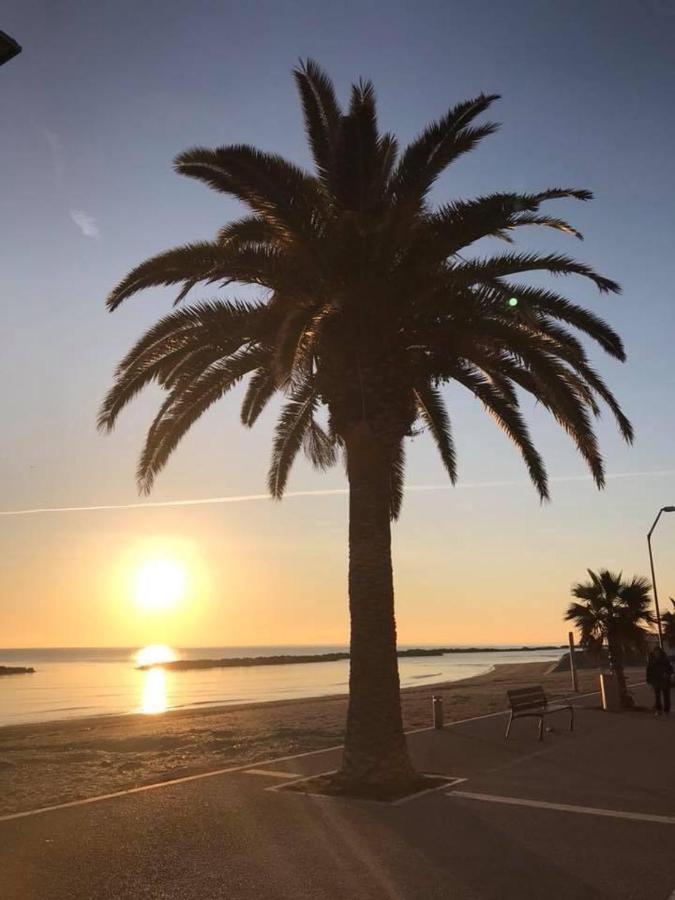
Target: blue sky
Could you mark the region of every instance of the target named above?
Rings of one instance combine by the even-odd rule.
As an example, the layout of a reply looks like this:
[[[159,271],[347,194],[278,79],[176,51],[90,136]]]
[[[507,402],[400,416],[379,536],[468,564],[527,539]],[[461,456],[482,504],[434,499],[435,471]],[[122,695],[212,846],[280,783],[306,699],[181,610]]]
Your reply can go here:
[[[376,3],[36,2],[4,3],[0,27],[18,39],[25,51],[0,71],[1,152],[3,226],[1,298],[4,345],[0,366],[2,509],[135,502],[134,459],[158,394],[147,393],[122,419],[112,438],[96,434],[94,416],[115,364],[134,338],[168,308],[171,296],[160,290],[138,296],[111,316],[104,309],[105,294],[130,267],[153,252],[210,235],[239,210],[236,204],[172,173],[171,158],[189,145],[249,142],[310,165],[290,71],[299,57],[314,56],[331,73],[342,96],[359,76],[373,78],[378,92],[381,125],[406,141],[455,102],[483,91],[503,94],[495,112],[502,131],[446,173],[436,189],[436,200],[491,191],[573,185],[595,191],[594,203],[553,205],[585,233],[585,242],[522,233],[521,246],[571,252],[623,284],[621,297],[600,297],[581,281],[565,285],[566,293],[606,317],[625,338],[630,360],[624,367],[593,354],[636,426],[636,446],[625,447],[607,417],[598,427],[610,474],[648,473],[612,480],[602,495],[584,480],[553,482],[553,503],[542,509],[525,479],[518,456],[471,398],[448,392],[460,454],[460,489],[410,493],[395,538],[401,637],[410,640],[500,640],[501,633],[548,640],[565,631],[559,620],[571,583],[589,565],[647,572],[643,534],[660,505],[675,502],[673,389],[675,181],[671,152],[675,142],[675,3],[661,0]],[[242,626],[245,617],[270,615],[274,585],[283,583],[286,610],[297,600],[304,627],[276,612],[287,639],[337,641],[346,636],[344,500],[326,497],[182,510],[125,511],[0,518],[0,542],[5,561],[0,578],[0,644],[55,643],[114,643],[102,631],[136,642],[118,623],[105,569],[136,540],[190,541],[209,575],[203,610],[190,621],[184,642],[199,644],[216,629],[216,644],[235,632],[243,643],[276,642]],[[153,500],[263,493],[273,419],[268,416],[252,434],[239,428],[235,396],[200,422],[158,481]],[[583,469],[567,440],[538,410],[525,407],[553,477],[582,476]],[[445,481],[430,442],[418,437],[408,451],[410,485],[440,485]],[[659,532],[663,594],[675,594],[674,523],[664,520]],[[289,490],[344,487],[340,469],[321,477],[299,463]],[[269,578],[222,569],[223,548],[253,566],[263,557]],[[50,615],[57,606],[70,623],[65,630]]]

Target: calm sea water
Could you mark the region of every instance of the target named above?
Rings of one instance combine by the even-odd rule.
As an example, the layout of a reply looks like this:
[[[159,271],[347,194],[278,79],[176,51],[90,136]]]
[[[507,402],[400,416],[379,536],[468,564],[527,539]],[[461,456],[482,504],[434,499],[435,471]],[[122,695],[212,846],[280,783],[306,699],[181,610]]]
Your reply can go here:
[[[67,719],[86,716],[134,713],[151,714],[171,709],[319,696],[346,693],[348,685],[348,661],[175,672],[158,669],[142,672],[135,669],[135,655],[139,648],[59,648],[0,650],[0,664],[33,666],[36,674],[0,677],[0,725]],[[399,660],[401,682],[404,687],[458,680],[487,672],[497,663],[557,660],[563,650],[510,651],[501,649],[490,653],[454,653],[436,657],[403,658]],[[175,651],[179,657],[188,659],[342,652],[345,647],[278,647],[181,648]]]

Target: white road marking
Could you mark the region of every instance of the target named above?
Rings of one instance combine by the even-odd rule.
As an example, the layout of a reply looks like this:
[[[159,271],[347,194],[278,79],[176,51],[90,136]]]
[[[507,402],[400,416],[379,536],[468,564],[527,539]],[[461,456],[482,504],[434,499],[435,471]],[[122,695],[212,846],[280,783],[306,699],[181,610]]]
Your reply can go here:
[[[310,791],[301,791],[291,792],[302,798],[311,797],[323,800],[353,803],[398,806],[419,798],[424,795],[442,790],[446,790],[450,787],[464,782],[468,779],[435,773],[421,773],[431,777],[443,778],[443,783],[435,787],[425,789],[395,801],[387,801],[371,800],[363,798],[355,798],[346,796],[317,793]],[[331,770],[317,774],[297,777],[281,784],[274,785],[265,789],[269,792],[278,793],[291,786],[303,781],[307,781],[327,775],[335,774],[336,770]]]
[[[305,777],[299,774],[286,771],[279,771],[257,768],[253,768],[251,769],[245,769],[244,774],[250,775],[267,776],[275,778],[281,778],[288,779],[289,777],[300,778]]]
[[[391,803],[392,806],[398,806],[419,798],[420,797],[427,794],[445,789],[449,786],[451,787],[457,784],[466,782],[467,778],[461,778],[441,775],[435,777],[441,777],[445,779],[445,784],[438,785],[437,787],[429,788],[412,795],[400,799]]]
[[[276,758],[224,768],[168,780],[96,796],[0,816],[0,822],[33,816],[54,811],[105,801],[174,785],[241,771],[248,769],[253,765],[260,767],[314,755],[342,750],[343,744],[329,747]],[[507,714],[509,709],[448,723],[445,728],[451,727]],[[601,693],[598,691],[581,694],[569,699],[571,703]],[[406,735],[416,734],[435,729],[433,725],[407,731]],[[642,686],[646,682],[631,683],[629,687]]]
[[[547,809],[558,811],[637,821],[675,825],[675,817],[590,807],[516,798],[479,793],[452,791],[445,795],[450,798],[456,798],[474,800],[485,802],[534,808]]]

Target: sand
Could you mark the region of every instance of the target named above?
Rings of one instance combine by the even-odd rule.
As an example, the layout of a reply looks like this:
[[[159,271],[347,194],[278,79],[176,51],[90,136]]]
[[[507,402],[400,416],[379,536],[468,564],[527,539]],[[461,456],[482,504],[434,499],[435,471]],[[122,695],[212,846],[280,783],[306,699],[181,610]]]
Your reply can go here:
[[[0,727],[0,815],[89,797],[215,769],[258,762],[305,751],[341,745],[347,701],[345,696],[166,712],[158,715],[129,715]],[[446,723],[505,709],[507,688],[541,683],[552,697],[570,694],[570,676],[568,672],[548,674],[551,662],[498,665],[487,674],[461,681],[407,689],[401,692],[405,730],[431,725],[431,694],[443,697]],[[580,688],[583,692],[597,689],[598,673],[594,671],[579,672]],[[629,681],[643,680],[642,668],[628,671]]]

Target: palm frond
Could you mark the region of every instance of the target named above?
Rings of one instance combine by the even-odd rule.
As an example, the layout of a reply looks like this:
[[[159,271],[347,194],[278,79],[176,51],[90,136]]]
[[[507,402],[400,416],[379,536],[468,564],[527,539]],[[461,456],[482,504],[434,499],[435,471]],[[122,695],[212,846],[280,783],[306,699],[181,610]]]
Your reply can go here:
[[[397,205],[409,205],[413,210],[419,207],[433,183],[447,166],[461,155],[473,149],[482,139],[495,131],[498,125],[491,123],[473,128],[469,124],[500,96],[482,94],[475,98],[461,103],[450,109],[446,115],[430,125],[405,149],[391,179],[389,190]]]
[[[420,415],[431,434],[437,446],[444,466],[452,483],[457,481],[457,468],[456,453],[448,414],[440,392],[428,383],[418,384],[415,390],[415,395]]]
[[[212,242],[201,242],[186,245],[164,252],[147,260],[132,270],[113,290],[108,296],[106,305],[110,311],[114,310],[126,299],[135,293],[149,287],[168,286],[184,282],[192,286],[201,281],[218,280],[224,269],[225,261],[222,249]]]
[[[405,460],[405,451],[402,439],[395,447],[389,465],[389,512],[391,520],[397,520],[399,516],[402,507],[404,492]]]
[[[168,286],[183,283],[184,287],[178,296],[177,302],[184,298],[189,290],[199,283],[226,283],[236,282],[256,284],[271,288],[277,288],[283,275],[283,258],[275,248],[263,245],[249,245],[237,246],[203,242],[183,246],[158,255],[137,266],[113,289],[107,300],[107,308],[112,312],[127,298],[140,291],[151,287]]]
[[[216,240],[218,244],[225,246],[232,244],[239,246],[270,244],[275,244],[282,236],[277,228],[266,218],[256,215],[246,216],[227,224],[218,231]]]
[[[483,404],[486,409],[519,450],[527,467],[530,477],[542,500],[548,500],[549,496],[547,475],[543,461],[533,444],[527,427],[517,407],[509,404],[497,389],[485,378],[473,370],[458,367],[453,378],[470,390]]]
[[[349,111],[342,121],[330,186],[334,199],[344,211],[367,213],[380,198],[374,193],[382,184],[379,171],[381,163],[374,90],[372,83],[363,81],[352,86]]]
[[[451,266],[452,280],[461,285],[490,284],[497,279],[524,272],[545,271],[553,275],[568,275],[575,274],[586,278],[594,282],[600,292],[609,292],[620,293],[620,286],[614,281],[597,273],[590,267],[561,254],[552,254],[546,255],[513,253],[469,261]]]
[[[620,336],[603,320],[590,311],[575,304],[559,294],[546,289],[502,281],[497,294],[500,298],[515,297],[524,308],[532,308],[555,317],[585,333],[594,340],[610,355],[623,362],[626,358],[625,351]]]
[[[242,403],[241,414],[241,422],[248,427],[252,427],[267,404],[277,390],[277,383],[271,368],[261,366],[251,377]]]
[[[581,234],[564,220],[553,217],[534,215],[543,201],[560,197],[570,197],[586,200],[590,198],[590,192],[571,189],[556,189],[536,194],[496,193],[479,197],[473,200],[462,200],[443,205],[425,219],[425,232],[430,232],[434,241],[438,243],[440,257],[449,256],[483,238],[493,236],[509,239],[507,231],[525,225],[541,225],[565,232],[581,238]]]
[[[317,403],[317,397],[311,381],[307,381],[293,393],[281,412],[275,431],[271,464],[268,475],[268,485],[270,492],[276,500],[282,497],[293,462],[302,445],[305,434],[313,418]]]
[[[120,413],[145,386],[154,381],[170,387],[183,369],[201,362],[202,370],[209,364],[238,351],[244,343],[253,339],[265,307],[256,303],[233,301],[229,302],[215,301],[196,304],[163,317],[141,337],[117,367],[115,381],[105,398],[99,411],[98,428],[111,431]]]
[[[283,233],[291,237],[306,236],[313,233],[312,214],[318,201],[317,184],[313,178],[279,155],[266,153],[246,145],[233,145],[214,149],[197,147],[180,154],[174,162],[176,170],[182,174],[201,180],[214,189],[233,196],[245,204],[254,212],[272,222]]]
[[[302,102],[306,131],[319,177],[326,184],[330,179],[342,116],[332,83],[324,71],[313,60],[309,59],[298,66],[293,73]]]
[[[215,364],[195,380],[187,384],[183,383],[170,392],[150,427],[137,469],[137,477],[140,491],[147,494],[151,490],[155,477],[165,465],[180,440],[203,413],[241,380],[246,374],[260,366],[264,361],[264,352],[252,348]]]
[[[332,467],[337,462],[337,445],[334,437],[328,433],[312,418],[309,422],[303,438],[303,449],[307,457],[314,466],[322,470]]]

